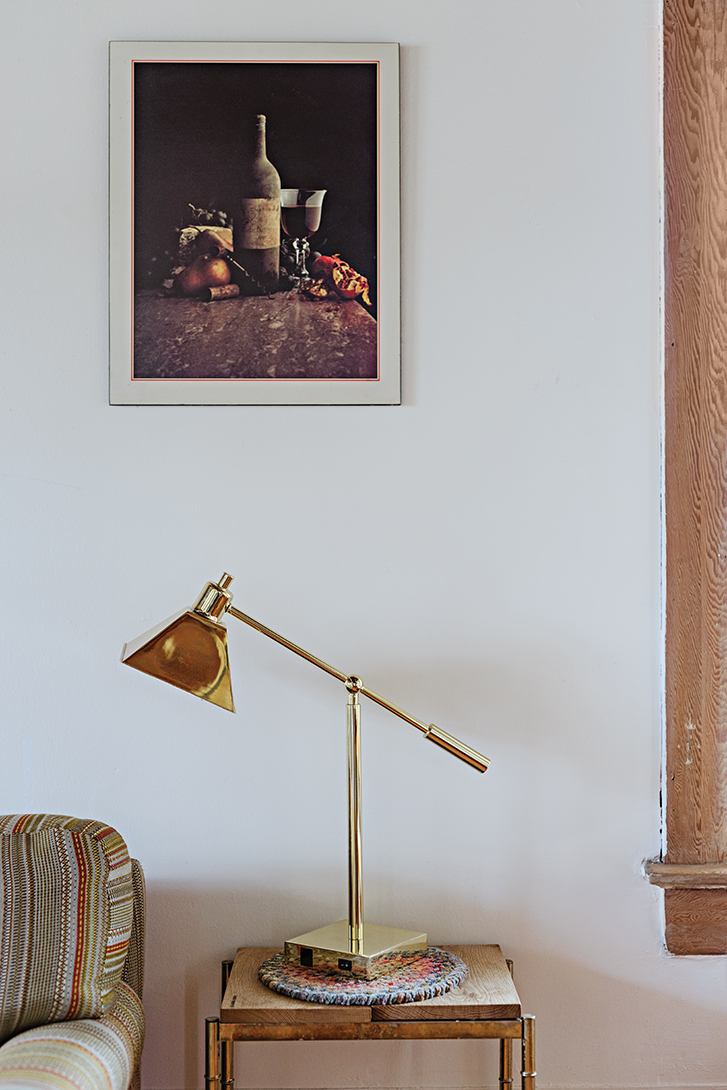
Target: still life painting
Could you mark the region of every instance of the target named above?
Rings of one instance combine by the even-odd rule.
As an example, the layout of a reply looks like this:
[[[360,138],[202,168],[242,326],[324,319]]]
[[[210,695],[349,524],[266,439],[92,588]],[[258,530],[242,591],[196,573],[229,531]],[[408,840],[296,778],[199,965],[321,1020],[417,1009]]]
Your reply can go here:
[[[376,44],[113,42],[110,63],[110,236],[111,404],[396,404],[400,403],[398,45]]]

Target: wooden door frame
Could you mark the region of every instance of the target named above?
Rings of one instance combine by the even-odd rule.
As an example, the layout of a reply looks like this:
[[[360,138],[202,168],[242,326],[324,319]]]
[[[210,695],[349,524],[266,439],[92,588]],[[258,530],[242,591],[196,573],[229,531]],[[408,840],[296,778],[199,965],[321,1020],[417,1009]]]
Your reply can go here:
[[[666,351],[665,368],[666,686],[666,855],[646,865],[649,880],[665,889],[666,948],[674,954],[726,954],[727,950],[727,79],[727,5],[724,0],[664,0],[665,308]]]

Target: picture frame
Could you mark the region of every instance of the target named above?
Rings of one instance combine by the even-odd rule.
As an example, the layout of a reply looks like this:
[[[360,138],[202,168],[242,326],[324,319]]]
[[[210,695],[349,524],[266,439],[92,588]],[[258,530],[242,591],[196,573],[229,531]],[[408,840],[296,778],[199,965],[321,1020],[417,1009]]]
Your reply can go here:
[[[111,405],[400,404],[399,47],[393,43],[110,42],[110,401]],[[284,209],[280,277],[273,289],[251,276],[241,259],[234,221],[251,161],[256,117],[267,118],[267,156],[280,174],[283,197],[297,207]],[[304,277],[296,265],[302,245],[291,236],[313,227]],[[317,230],[304,207],[313,193],[324,193]],[[303,209],[305,228],[295,219]],[[179,273],[195,262],[193,273]]]

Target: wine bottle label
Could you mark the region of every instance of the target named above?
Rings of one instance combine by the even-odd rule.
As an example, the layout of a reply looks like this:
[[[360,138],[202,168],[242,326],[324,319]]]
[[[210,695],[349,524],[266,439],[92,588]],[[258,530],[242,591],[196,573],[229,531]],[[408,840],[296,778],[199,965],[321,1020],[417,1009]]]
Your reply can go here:
[[[280,243],[280,202],[278,197],[269,199],[261,198],[244,198],[240,201],[235,220],[234,241],[235,250],[264,250],[278,247]]]

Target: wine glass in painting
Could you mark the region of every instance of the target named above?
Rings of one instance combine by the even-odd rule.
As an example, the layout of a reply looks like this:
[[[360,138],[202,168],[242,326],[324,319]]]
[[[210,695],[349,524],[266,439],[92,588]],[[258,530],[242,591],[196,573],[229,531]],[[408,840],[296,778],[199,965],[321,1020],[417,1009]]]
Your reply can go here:
[[[281,220],[284,233],[290,238],[295,256],[294,281],[298,284],[310,277],[306,267],[306,260],[310,253],[309,239],[320,227],[323,199],[327,190],[291,189],[281,189]]]

